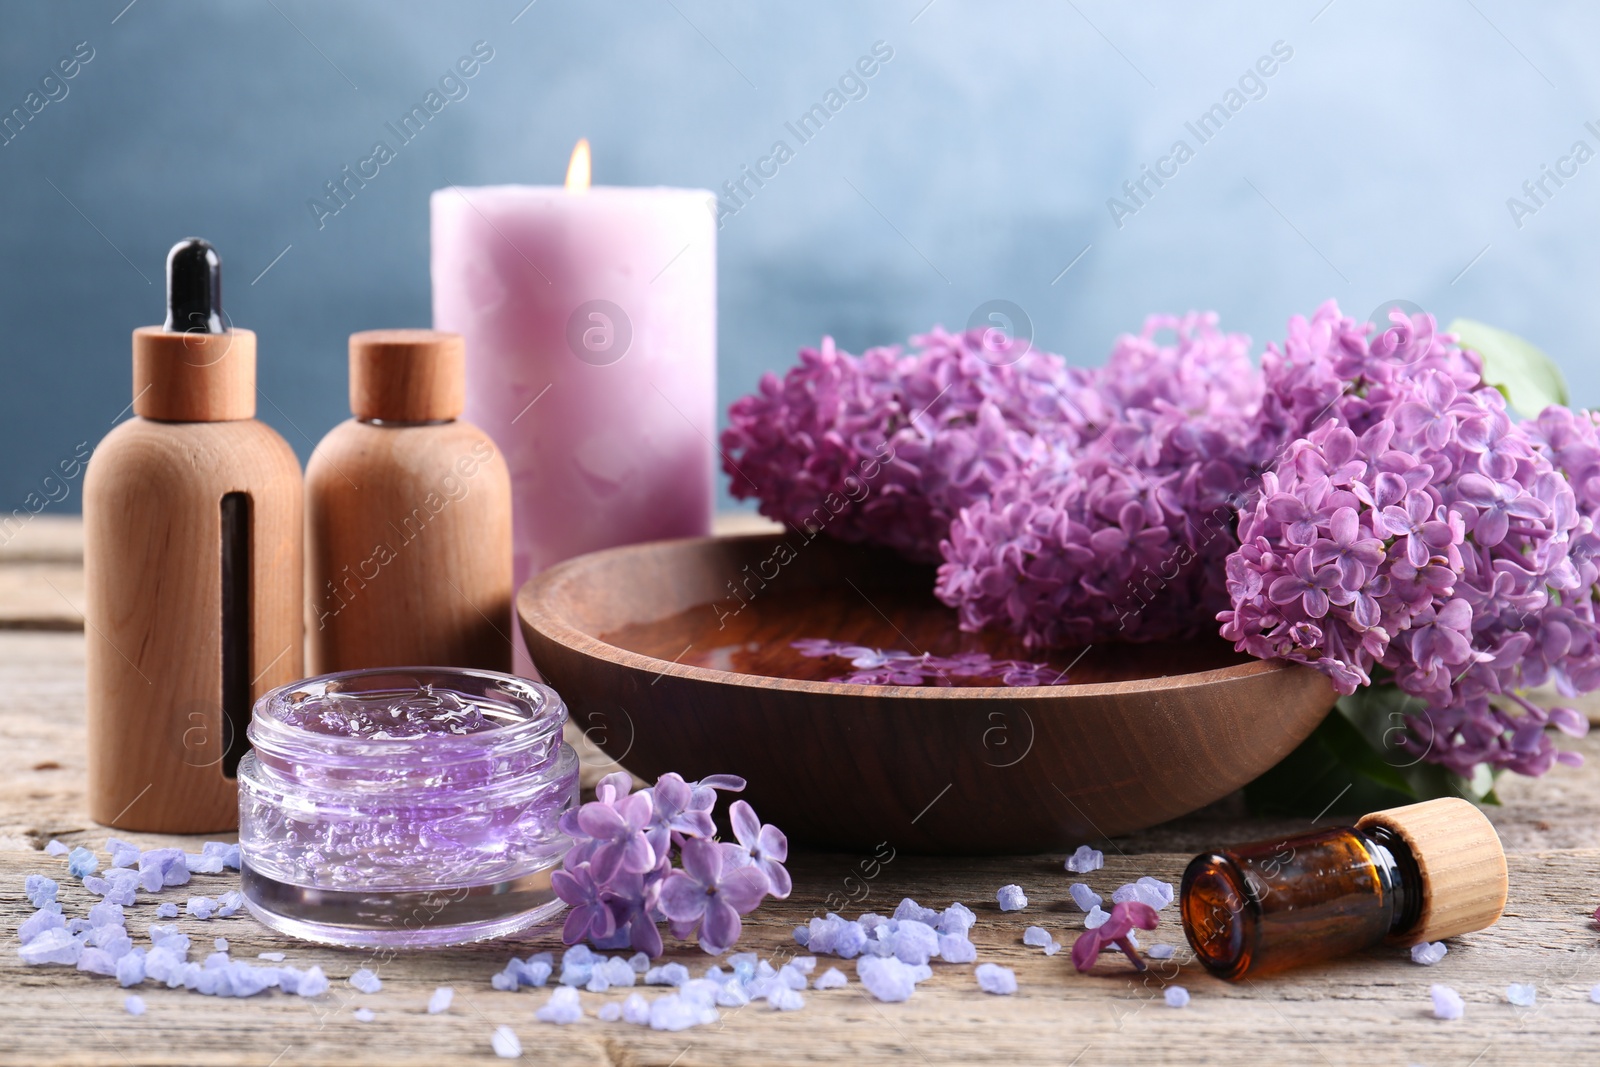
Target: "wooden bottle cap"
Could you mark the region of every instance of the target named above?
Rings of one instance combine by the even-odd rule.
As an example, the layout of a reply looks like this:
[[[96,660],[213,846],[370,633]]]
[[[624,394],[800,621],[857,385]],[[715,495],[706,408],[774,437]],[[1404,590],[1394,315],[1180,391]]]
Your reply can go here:
[[[455,419],[463,413],[465,401],[465,370],[464,341],[460,334],[420,329],[370,330],[352,334],[349,341],[350,410],[358,419],[400,422],[422,422]]]
[[[1381,826],[1399,837],[1410,849],[1421,875],[1421,909],[1417,923],[1399,938],[1406,943],[1433,941],[1486,928],[1498,921],[1506,902],[1508,890],[1507,864],[1501,843],[1492,824],[1478,808],[1462,798],[1444,798],[1367,814],[1356,825],[1363,830]]]
[[[159,327],[143,327],[133,332],[133,411],[143,418],[176,422],[211,422],[250,419],[255,415],[256,336],[251,330],[235,329],[224,333],[172,332]]]

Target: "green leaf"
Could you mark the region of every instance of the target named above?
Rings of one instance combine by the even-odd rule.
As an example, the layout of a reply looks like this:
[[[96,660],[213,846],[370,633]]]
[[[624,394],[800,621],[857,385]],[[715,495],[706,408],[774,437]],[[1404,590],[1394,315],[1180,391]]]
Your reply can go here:
[[[1280,763],[1244,788],[1247,803],[1255,813],[1313,818],[1326,814],[1352,815],[1447,796],[1461,796],[1482,803],[1494,803],[1493,776],[1485,769],[1471,781],[1419,758],[1400,747],[1405,715],[1420,710],[1415,698],[1390,683],[1378,683],[1339,700],[1335,709],[1310,737]]]
[[[1450,323],[1448,332],[1457,335],[1462,346],[1474,350],[1483,358],[1483,380],[1499,389],[1517,412],[1527,417],[1537,416],[1546,406],[1568,404],[1568,392],[1561,370],[1552,359],[1531,343],[1511,333],[1468,319],[1457,319]]]

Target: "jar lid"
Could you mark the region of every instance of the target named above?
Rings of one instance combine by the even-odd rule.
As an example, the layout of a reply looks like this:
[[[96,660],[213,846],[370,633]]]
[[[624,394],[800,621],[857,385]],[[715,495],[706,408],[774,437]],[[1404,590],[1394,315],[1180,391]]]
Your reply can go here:
[[[1404,943],[1433,941],[1493,926],[1504,909],[1508,892],[1507,864],[1498,834],[1486,816],[1475,806],[1462,798],[1445,798],[1371,813],[1357,822],[1358,829],[1385,828],[1400,838],[1411,851],[1421,877],[1421,909],[1416,924],[1399,936]]]
[[[424,422],[456,419],[463,413],[465,401],[465,372],[464,341],[460,334],[420,329],[369,330],[352,334],[349,340],[349,382],[351,411],[358,419],[399,422]]]

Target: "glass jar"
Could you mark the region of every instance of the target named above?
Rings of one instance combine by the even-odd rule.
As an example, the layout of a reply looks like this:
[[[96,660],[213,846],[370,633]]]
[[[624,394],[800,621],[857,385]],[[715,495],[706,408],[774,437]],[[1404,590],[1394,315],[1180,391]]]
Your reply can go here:
[[[250,911],[270,927],[311,941],[366,947],[425,947],[493,938],[545,921],[563,908],[549,881],[571,843],[558,827],[559,818],[577,801],[577,756],[561,738],[568,711],[555,690],[533,681],[488,671],[450,668],[380,668],[325,675],[278,688],[257,701],[248,735],[253,749],[238,766],[242,889]]]

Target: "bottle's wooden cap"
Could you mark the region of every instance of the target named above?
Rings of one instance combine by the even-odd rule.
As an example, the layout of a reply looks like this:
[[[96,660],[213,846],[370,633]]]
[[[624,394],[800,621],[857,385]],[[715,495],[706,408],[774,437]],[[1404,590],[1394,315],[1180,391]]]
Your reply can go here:
[[[1444,798],[1367,814],[1358,822],[1358,830],[1381,826],[1398,836],[1409,847],[1421,875],[1421,910],[1416,926],[1400,935],[1404,944],[1432,941],[1486,928],[1498,921],[1506,902],[1508,890],[1507,864],[1501,843],[1492,824],[1478,808],[1461,798]]]
[[[172,332],[159,327],[143,327],[133,332],[133,410],[139,417],[177,422],[208,422],[253,419],[256,408],[255,382],[256,338],[252,330],[234,329],[224,333]]]
[[[370,330],[351,335],[349,342],[350,409],[358,419],[400,422],[421,422],[454,419],[461,415],[465,402],[465,371],[464,340],[459,334],[421,329]]]

